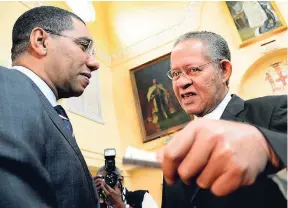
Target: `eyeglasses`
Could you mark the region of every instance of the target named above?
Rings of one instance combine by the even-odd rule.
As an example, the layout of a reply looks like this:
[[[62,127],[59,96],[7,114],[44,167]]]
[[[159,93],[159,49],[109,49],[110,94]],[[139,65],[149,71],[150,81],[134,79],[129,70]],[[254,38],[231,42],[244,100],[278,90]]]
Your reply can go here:
[[[45,31],[46,32],[52,35],[68,38],[72,39],[82,50],[82,51],[86,53],[90,56],[93,56],[94,54],[94,45],[93,40],[90,39],[85,37],[77,38],[75,38],[71,37],[56,33],[50,30],[44,29]]]
[[[199,66],[195,67],[188,68],[187,70],[183,71],[170,70],[165,74],[169,77],[168,78],[174,81],[178,80],[181,76],[182,74],[187,78],[192,78],[193,76],[198,74],[201,70],[201,68],[202,68],[212,63],[212,62],[219,61],[217,60],[213,60],[209,62]]]

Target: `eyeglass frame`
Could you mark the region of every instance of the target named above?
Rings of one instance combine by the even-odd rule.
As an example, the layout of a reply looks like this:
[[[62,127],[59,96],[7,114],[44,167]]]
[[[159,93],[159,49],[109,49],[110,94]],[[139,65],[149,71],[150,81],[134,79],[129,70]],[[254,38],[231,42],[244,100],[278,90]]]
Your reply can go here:
[[[46,33],[57,36],[62,37],[68,38],[73,40],[78,46],[85,48],[84,51],[82,48],[83,52],[84,52],[88,54],[90,56],[94,56],[95,52],[94,51],[94,46],[93,48],[94,43],[93,40],[89,39],[90,38],[85,38],[85,40],[80,38],[76,38],[64,35],[54,32],[51,30],[47,29],[43,29]],[[88,46],[84,45],[78,42],[81,42],[79,41],[81,39],[82,43],[83,41],[87,41]]]
[[[179,71],[180,73],[178,77],[179,78],[174,79],[172,75],[171,77],[170,75],[172,71],[172,69],[169,70],[166,74],[170,80],[175,81],[176,81],[180,78],[182,74],[187,78],[191,78],[190,77],[187,72],[188,70],[189,72],[189,73],[194,69],[199,68],[197,69],[201,69],[201,68],[206,66],[214,62],[222,61],[222,59],[217,59],[210,61],[204,64],[198,66],[192,67],[187,70],[183,70]]]

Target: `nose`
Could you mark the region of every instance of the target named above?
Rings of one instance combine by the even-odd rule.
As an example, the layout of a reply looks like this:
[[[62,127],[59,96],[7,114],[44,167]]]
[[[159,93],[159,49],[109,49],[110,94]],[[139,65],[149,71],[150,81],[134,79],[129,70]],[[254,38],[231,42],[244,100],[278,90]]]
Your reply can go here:
[[[193,80],[191,78],[187,78],[185,75],[181,74],[182,75],[178,78],[179,79],[174,82],[176,82],[176,86],[180,88],[185,89],[192,85],[193,84]]]
[[[89,56],[86,61],[86,64],[87,66],[91,71],[92,72],[96,70],[98,70],[99,66],[100,67],[99,63],[96,59],[94,55],[93,56]]]

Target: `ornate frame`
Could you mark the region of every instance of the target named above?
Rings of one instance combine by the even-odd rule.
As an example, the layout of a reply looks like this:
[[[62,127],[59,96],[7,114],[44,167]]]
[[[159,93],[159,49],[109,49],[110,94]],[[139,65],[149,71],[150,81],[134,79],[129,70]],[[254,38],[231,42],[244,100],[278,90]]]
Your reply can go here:
[[[235,13],[233,18],[232,15],[227,4],[227,2],[223,2],[223,4],[231,22],[237,33],[238,37],[239,47],[241,48],[246,46],[252,44],[270,37],[287,29],[287,27],[286,23],[277,6],[275,2],[269,1],[268,1],[274,11],[273,11],[277,16],[278,21],[276,23],[281,25],[271,30],[264,32],[263,34],[255,35],[252,37],[245,40],[243,40],[239,32],[238,28],[240,23],[237,24],[237,20],[242,20],[242,22],[246,20],[247,20],[247,16],[245,14],[243,10],[237,14],[236,15]],[[239,1],[242,2],[246,2],[244,1]],[[251,27],[247,27],[245,28],[249,28]],[[264,26],[264,25],[265,24],[261,25]]]
[[[142,139],[144,143],[155,139],[172,133],[183,128],[191,119],[183,110],[178,102],[177,98],[174,94],[172,87],[172,81],[166,76],[166,72],[169,70],[170,66],[170,53],[169,53],[137,67],[130,70],[130,75],[134,97],[137,113],[139,119],[141,130]],[[151,86],[153,86],[154,79],[156,80],[157,84],[161,85],[165,89],[169,99],[174,106],[174,113],[171,109],[169,104],[169,114],[168,118],[163,119],[163,115],[161,120],[157,121],[157,123],[153,123],[154,119],[153,107],[149,106],[155,106],[155,101],[149,100],[149,90]],[[154,126],[158,124],[158,129]],[[156,112],[156,116],[159,112]],[[168,128],[161,128],[166,127]]]

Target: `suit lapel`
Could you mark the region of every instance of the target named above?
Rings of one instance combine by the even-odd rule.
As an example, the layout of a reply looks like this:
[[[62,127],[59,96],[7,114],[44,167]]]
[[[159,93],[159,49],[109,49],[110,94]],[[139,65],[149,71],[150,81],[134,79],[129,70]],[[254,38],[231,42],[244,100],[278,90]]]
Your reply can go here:
[[[65,126],[62,120],[56,111],[51,105],[47,99],[39,89],[33,82],[32,85],[37,94],[38,94],[41,101],[48,115],[54,124],[61,133],[71,146],[73,148],[77,155],[82,155],[74,137],[73,137],[69,131]]]
[[[62,120],[56,111],[51,105],[47,99],[35,84],[32,81],[32,85],[39,97],[48,115],[54,124],[64,137],[70,145],[75,152],[79,159],[81,163],[86,176],[86,178],[90,187],[91,193],[93,198],[96,198],[98,201],[98,195],[94,188],[92,184],[92,178],[90,173],[87,167],[87,165],[81,152],[77,144],[75,139],[64,125]]]
[[[65,126],[62,120],[58,114],[54,109],[46,98],[38,88],[37,86],[33,86],[35,90],[39,96],[42,103],[48,115],[54,124],[61,133],[76,152],[77,154],[79,149],[75,140],[71,134]]]
[[[244,110],[244,100],[243,100],[239,97],[233,94],[232,97],[232,98],[226,107],[221,117],[221,119],[226,120],[231,120],[240,122],[244,122],[244,120],[239,118],[240,117],[236,117],[238,114]]]
[[[16,70],[14,71],[16,71],[22,75],[31,85],[32,87],[38,95],[51,120],[68,142],[73,148],[78,155],[80,151],[77,144],[75,140],[75,138],[73,138],[71,134],[65,126],[62,120],[56,111],[52,106],[45,96],[43,94],[36,84],[27,76],[23,74],[23,73]]]

